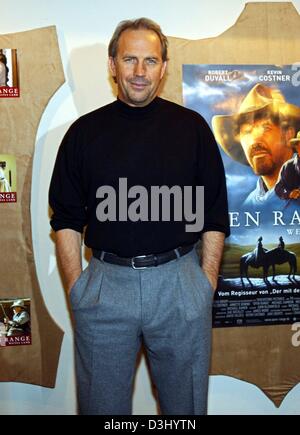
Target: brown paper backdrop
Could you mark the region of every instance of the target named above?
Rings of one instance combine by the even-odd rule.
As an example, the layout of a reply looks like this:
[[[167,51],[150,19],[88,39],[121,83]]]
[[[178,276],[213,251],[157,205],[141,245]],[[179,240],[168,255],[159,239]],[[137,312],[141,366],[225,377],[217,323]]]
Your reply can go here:
[[[0,382],[12,381],[39,385],[54,388],[63,333],[50,316],[44,304],[36,274],[33,252],[31,230],[30,201],[33,158],[35,139],[41,116],[51,97],[64,82],[64,77],[58,45],[55,26],[30,31],[0,36],[0,48],[10,48],[17,49],[20,92],[20,98],[0,99],[0,154],[15,155],[17,165],[17,204],[0,204],[0,237],[1,243],[0,278],[0,299],[31,297],[31,310],[32,346],[25,346],[0,348]]]
[[[247,3],[235,25],[216,38],[211,38],[199,40],[190,40],[168,37],[170,43],[168,75],[163,88],[162,96],[172,101],[182,104],[182,64],[275,64],[280,65],[291,64],[300,60],[300,17],[292,3]],[[291,325],[282,326],[226,328],[213,330],[213,346],[211,370],[212,375],[226,375],[255,384],[273,401],[275,405],[279,406],[286,395],[300,380],[300,349],[292,346],[292,334]]]

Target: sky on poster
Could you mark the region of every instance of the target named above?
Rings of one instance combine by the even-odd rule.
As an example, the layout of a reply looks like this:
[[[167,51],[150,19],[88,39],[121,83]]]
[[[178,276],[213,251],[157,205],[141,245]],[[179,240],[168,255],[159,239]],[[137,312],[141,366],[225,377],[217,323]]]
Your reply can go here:
[[[278,75],[291,77],[296,73],[290,68],[293,66],[257,65],[183,65],[183,100],[185,106],[200,113],[212,128],[211,122],[213,115],[229,115],[237,112],[241,102],[257,82],[269,87],[277,87],[289,103],[300,106],[299,92],[300,88],[292,85],[290,81],[262,81],[261,76],[265,77],[277,74],[269,73],[276,71]],[[241,203],[255,187],[258,179],[251,168],[234,161],[220,149],[226,172],[227,185],[228,189],[230,210],[238,211]],[[263,220],[259,228],[253,226],[249,232],[249,227],[245,227],[245,219],[241,212],[236,223],[240,223],[240,227],[232,228],[231,242],[242,244],[252,244],[260,236],[263,230],[264,237],[268,243],[276,243],[279,232],[283,229],[283,236],[291,243],[296,241],[295,233],[289,235],[285,228],[273,226],[273,214],[269,214],[267,226]],[[209,71],[227,71],[235,79],[228,81],[205,81]],[[288,228],[299,228],[299,224]],[[288,226],[289,220],[286,220]]]

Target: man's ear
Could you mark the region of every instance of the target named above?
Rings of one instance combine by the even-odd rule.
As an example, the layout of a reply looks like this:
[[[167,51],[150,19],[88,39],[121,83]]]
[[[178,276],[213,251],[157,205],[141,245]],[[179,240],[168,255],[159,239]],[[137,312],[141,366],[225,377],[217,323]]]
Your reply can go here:
[[[161,73],[160,78],[161,80],[165,74],[168,62],[166,61],[165,62],[164,60],[162,69]]]
[[[116,67],[114,58],[111,55],[108,60],[108,64],[110,72],[113,78],[114,77],[115,79],[116,75]]]

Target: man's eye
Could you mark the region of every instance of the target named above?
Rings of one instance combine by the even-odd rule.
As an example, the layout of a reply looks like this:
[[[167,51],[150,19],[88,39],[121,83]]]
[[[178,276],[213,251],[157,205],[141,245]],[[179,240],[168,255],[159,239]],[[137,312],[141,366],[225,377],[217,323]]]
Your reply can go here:
[[[242,134],[250,134],[252,131],[252,127],[250,126],[248,127],[244,127],[242,130]]]
[[[264,125],[263,127],[264,131],[267,131],[265,132],[270,131],[272,130],[270,129],[272,129],[270,125]]]
[[[147,60],[147,64],[151,65],[155,65],[157,62],[157,60],[152,58],[148,59]]]
[[[135,59],[133,58],[125,58],[124,61],[126,63],[130,63],[128,64],[133,63],[134,63]]]

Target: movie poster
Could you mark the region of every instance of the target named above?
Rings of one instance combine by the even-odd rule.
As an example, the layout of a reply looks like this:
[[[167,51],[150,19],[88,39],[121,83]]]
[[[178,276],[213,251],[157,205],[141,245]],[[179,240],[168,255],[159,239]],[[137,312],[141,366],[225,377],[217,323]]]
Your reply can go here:
[[[185,106],[198,112],[206,119],[214,134],[220,149],[225,168],[228,192],[231,231],[231,235],[226,241],[224,257],[213,309],[213,327],[225,327],[282,324],[292,324],[300,321],[300,277],[298,273],[300,252],[300,64],[287,66],[261,65],[183,65],[183,93]]]
[[[32,344],[31,335],[30,305],[30,299],[10,299],[0,300],[0,348],[15,346],[23,346]]]
[[[17,179],[16,162],[16,158],[11,155],[6,155],[0,154],[0,203],[16,203],[17,201]]]
[[[19,79],[17,51],[17,49],[10,49],[0,48],[0,98],[15,98],[20,96]]]

